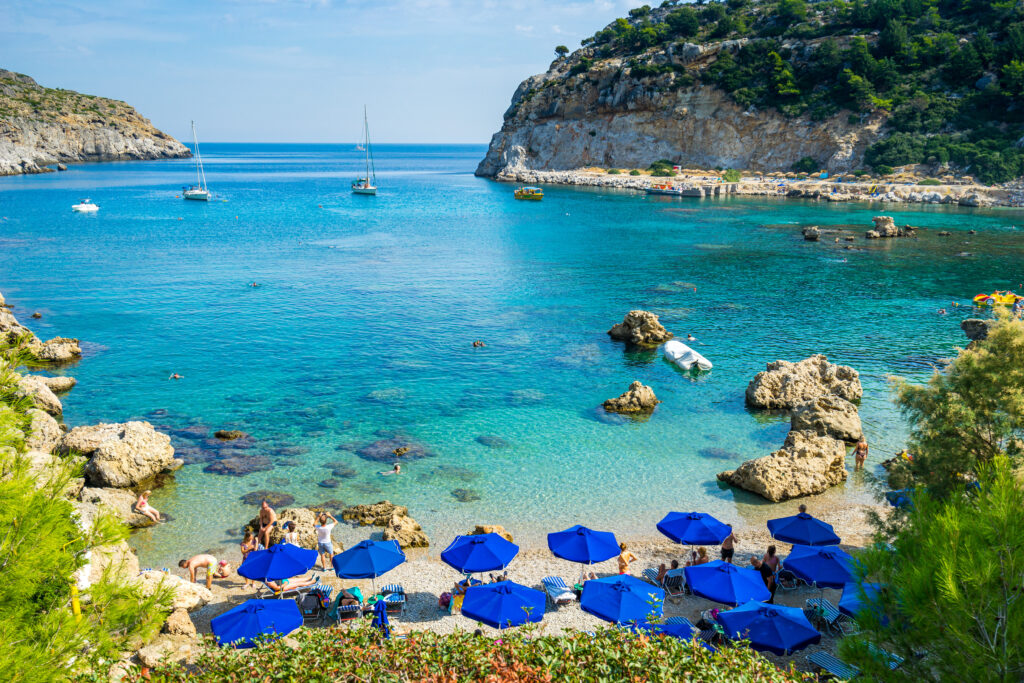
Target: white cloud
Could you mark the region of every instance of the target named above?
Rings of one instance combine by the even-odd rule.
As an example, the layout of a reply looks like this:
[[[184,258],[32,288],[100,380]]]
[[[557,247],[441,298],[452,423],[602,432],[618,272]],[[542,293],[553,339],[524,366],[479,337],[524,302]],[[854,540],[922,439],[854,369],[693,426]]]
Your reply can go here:
[[[531,25],[520,25],[518,24],[513,27],[518,32],[528,34],[532,34],[535,28]]]

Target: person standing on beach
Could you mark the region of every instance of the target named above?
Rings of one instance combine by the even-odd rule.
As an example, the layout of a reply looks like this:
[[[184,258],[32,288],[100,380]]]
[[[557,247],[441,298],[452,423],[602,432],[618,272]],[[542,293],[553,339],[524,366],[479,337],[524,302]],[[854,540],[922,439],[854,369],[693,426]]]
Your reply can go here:
[[[630,563],[638,559],[634,554],[627,550],[627,547],[625,543],[620,543],[620,554],[618,557],[618,567],[620,575],[627,574],[629,573],[629,569]]]
[[[190,582],[195,582],[196,578],[196,570],[200,568],[205,568],[208,574],[212,574],[213,568],[217,566],[217,560],[213,555],[207,554],[202,554],[191,557],[187,560],[183,559],[179,561],[179,567],[187,570],[189,575]]]
[[[857,444],[854,452],[855,458],[855,470],[863,469],[868,453],[868,444],[865,437],[862,436]]]
[[[315,528],[317,539],[317,549],[322,569],[326,571],[333,556],[333,551],[332,532],[337,522],[336,518],[328,512],[324,511],[319,516],[316,523]]]
[[[245,532],[242,542],[240,544],[240,551],[242,558],[243,563],[248,555],[257,549],[257,542],[255,537],[251,531],[247,529]],[[253,582],[249,579],[244,577],[244,586],[248,587],[253,585]]]
[[[269,539],[270,533],[272,529],[277,523],[277,516],[275,511],[269,505],[267,500],[262,500],[259,516],[260,527],[257,534],[257,539],[265,548],[270,546]]]
[[[766,587],[770,592],[771,596],[767,603],[773,604],[777,587],[774,576],[774,572],[767,563],[755,557],[751,557],[750,562],[754,569],[758,570]]]
[[[722,543],[721,550],[721,558],[722,560],[731,564],[734,553],[734,545],[738,540],[732,529],[731,525],[727,525],[731,531]]]
[[[799,514],[806,514],[807,512],[807,506],[804,504],[800,504],[798,507]]]

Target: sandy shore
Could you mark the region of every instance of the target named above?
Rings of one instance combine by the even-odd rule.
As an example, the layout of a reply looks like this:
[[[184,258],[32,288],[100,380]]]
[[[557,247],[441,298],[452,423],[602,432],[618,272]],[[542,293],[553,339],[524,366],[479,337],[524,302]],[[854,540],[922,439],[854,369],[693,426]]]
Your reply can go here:
[[[393,620],[398,631],[425,630],[443,633],[477,629],[478,623],[460,615],[451,615],[437,607],[438,595],[450,589],[460,575],[437,558],[443,546],[407,551],[408,561],[377,580],[377,588],[387,583],[400,583],[408,594],[408,606],[405,614]],[[579,578],[581,566],[554,557],[547,549],[522,549],[508,568],[509,580],[541,589],[540,579],[547,576],[562,576],[569,584]],[[253,595],[252,589],[244,588],[241,577],[234,576],[213,582],[214,601],[191,615],[200,633],[209,633],[209,620]],[[847,549],[863,546],[869,541],[871,531],[864,514],[869,506],[858,505],[850,508],[819,513],[821,517],[835,526]],[[555,609],[549,606],[541,623],[544,633],[554,635],[570,630],[592,630],[606,624],[573,604]],[[683,558],[686,548],[665,540],[628,542],[630,549],[638,558],[629,572],[638,577],[643,569]],[[789,551],[789,545],[772,541],[766,528],[737,528],[736,563],[748,567],[750,556],[761,556],[768,545],[774,542],[783,558]],[[665,617],[684,616],[696,623],[702,610],[722,606],[699,597],[683,596],[665,601]],[[380,538],[379,528],[339,525],[334,536],[339,540],[344,539],[346,548],[360,538]],[[776,601],[780,604],[803,607],[807,598],[819,596],[821,592],[808,588],[801,588],[791,592],[778,591]],[[365,596],[371,594],[370,580],[339,580],[332,572],[311,572],[335,588],[358,586]],[[823,636],[821,644],[788,658],[768,657],[778,663],[795,662],[799,668],[805,668],[805,657],[809,652],[820,649],[834,651],[838,640],[830,636]],[[618,573],[615,559],[592,566],[599,577]],[[835,604],[839,598],[839,590],[826,590],[825,595]],[[708,548],[711,558],[718,559],[718,548]],[[234,550],[229,560],[236,564],[241,558]],[[496,635],[497,631],[484,626],[484,633]]]
[[[1024,190],[985,186],[959,181],[938,185],[916,185],[914,179],[904,178],[850,182],[846,177],[842,183],[831,179],[815,179],[801,180],[781,174],[744,174],[738,183],[722,183],[717,172],[684,169],[674,177],[633,176],[626,173],[608,174],[602,169],[585,168],[567,171],[539,171],[523,169],[503,172],[496,180],[532,184],[558,184],[642,191],[649,187],[668,183],[685,190],[691,197],[717,197],[729,195],[814,199],[836,202],[857,201],[896,203],[950,204],[969,207],[988,206],[1024,206]]]

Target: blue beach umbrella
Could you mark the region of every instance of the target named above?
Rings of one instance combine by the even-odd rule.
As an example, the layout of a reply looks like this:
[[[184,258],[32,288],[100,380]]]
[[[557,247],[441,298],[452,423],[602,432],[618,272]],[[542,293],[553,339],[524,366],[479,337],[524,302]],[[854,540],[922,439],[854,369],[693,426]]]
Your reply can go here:
[[[770,599],[771,594],[758,571],[753,569],[741,567],[719,560],[684,568],[687,584],[694,593],[713,601],[731,605],[736,605],[751,601],[761,601]]]
[[[907,507],[908,508],[913,508],[912,496],[912,489],[902,489],[885,492],[885,497],[887,501],[891,506],[899,508]]]
[[[680,623],[673,622],[659,623],[644,622],[630,626],[634,631],[641,632],[646,632],[652,635],[663,635],[673,637],[685,641],[689,641],[700,635],[700,631],[687,621]],[[698,640],[697,642],[706,649],[714,653],[715,649],[703,641]]]
[[[569,561],[578,563],[591,564],[605,561],[618,555],[620,550],[613,532],[595,531],[581,525],[575,525],[563,531],[549,533],[547,537],[549,550],[556,556]]]
[[[658,616],[662,614],[665,591],[630,575],[617,575],[600,579],[589,580],[584,583],[580,605],[583,610],[604,620],[619,624],[646,622],[651,615]]]
[[[393,569],[401,564],[406,560],[406,556],[396,541],[379,541],[363,540],[345,551],[333,557],[332,562],[336,574],[339,578],[354,579],[375,578]]]
[[[837,547],[814,547],[794,545],[793,549],[783,562],[783,567],[808,583],[814,583],[820,588],[843,588],[845,584],[854,581],[852,569],[854,557]]]
[[[767,526],[773,538],[780,541],[797,545],[816,546],[825,546],[836,545],[840,543],[840,537],[836,535],[832,526],[806,513],[800,513],[794,516],[769,520]]]
[[[441,554],[441,558],[445,563],[459,571],[467,574],[479,572],[500,570],[506,567],[518,553],[519,547],[496,533],[457,536]]]
[[[260,581],[277,581],[293,577],[309,571],[317,561],[318,556],[315,550],[302,548],[288,543],[281,543],[268,548],[250,553],[238,568],[237,573],[245,578]]]
[[[783,606],[750,601],[740,607],[719,613],[717,618],[724,628],[727,637],[731,639],[747,639],[754,649],[784,656],[820,641],[821,637],[820,633],[814,629],[800,608]]]
[[[510,581],[502,581],[495,583],[469,587],[466,591],[461,610],[462,614],[469,618],[499,629],[521,625],[528,622],[538,623],[542,620],[545,610],[546,597],[544,592]]]
[[[211,628],[220,645],[232,645],[237,648],[249,648],[255,645],[255,640],[261,636],[280,637],[288,634],[302,625],[303,620],[296,601],[292,600],[264,600],[250,599],[244,603],[212,619]]]
[[[865,595],[870,599],[874,597],[880,590],[882,584],[876,583],[870,583],[866,582],[861,584],[854,582],[848,582],[843,587],[842,594],[838,604],[839,611],[852,617],[856,617],[856,613],[865,607],[862,597],[858,588],[862,587]]]
[[[657,525],[657,529],[666,536],[676,542],[685,545],[720,545],[731,532],[731,528],[710,515],[698,512],[681,513],[677,512],[669,512]]]

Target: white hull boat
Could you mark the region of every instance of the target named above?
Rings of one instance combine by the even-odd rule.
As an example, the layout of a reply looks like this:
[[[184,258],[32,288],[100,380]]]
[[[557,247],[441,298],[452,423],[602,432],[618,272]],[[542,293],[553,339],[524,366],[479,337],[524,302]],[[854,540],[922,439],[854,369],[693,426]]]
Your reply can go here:
[[[365,177],[356,179],[351,185],[351,190],[354,194],[363,195],[376,195],[377,191],[375,172],[373,163],[372,152],[368,129],[368,122],[365,105],[364,108],[364,124],[363,139],[356,148],[365,152]]]
[[[206,180],[202,162],[194,121],[192,121],[192,128],[194,143],[197,179],[196,184],[188,187],[183,188],[182,195],[183,199],[187,200],[204,201],[210,201],[211,195],[206,184]]]
[[[96,212],[100,209],[98,206],[92,203],[90,199],[86,198],[80,203],[72,206],[72,210],[75,212],[89,213]]]
[[[663,348],[663,354],[665,358],[682,369],[688,371],[695,367],[701,370],[710,370],[713,366],[710,361],[687,345],[677,340],[671,340],[666,342]]]

